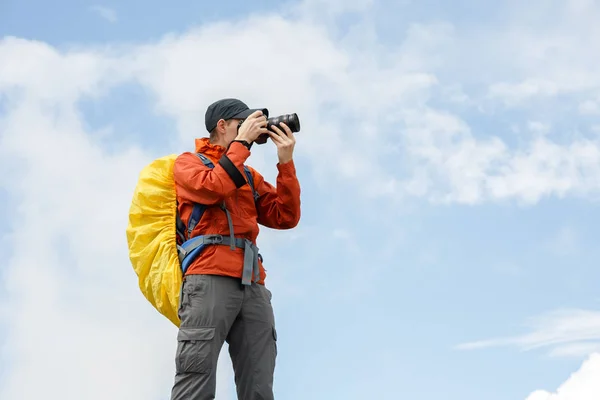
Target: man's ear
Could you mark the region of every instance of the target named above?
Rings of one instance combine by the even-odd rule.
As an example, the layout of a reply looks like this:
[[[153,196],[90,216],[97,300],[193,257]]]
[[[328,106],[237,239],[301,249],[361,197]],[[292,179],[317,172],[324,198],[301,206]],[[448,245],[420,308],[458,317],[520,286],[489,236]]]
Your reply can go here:
[[[225,130],[226,122],[224,119],[220,119],[217,123],[216,129],[218,134],[222,134]]]

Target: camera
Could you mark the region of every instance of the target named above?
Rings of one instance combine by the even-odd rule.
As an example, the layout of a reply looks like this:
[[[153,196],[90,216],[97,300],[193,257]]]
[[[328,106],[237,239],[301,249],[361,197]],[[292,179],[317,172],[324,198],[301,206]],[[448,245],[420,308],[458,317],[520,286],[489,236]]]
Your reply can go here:
[[[282,122],[286,124],[294,134],[295,133],[300,131],[300,122],[298,117],[296,113],[291,114],[286,114],[275,117],[269,118],[267,120],[267,129],[273,131],[272,126],[275,125],[279,128],[282,129],[279,124]],[[266,143],[269,138],[269,134],[261,134],[254,142],[258,144],[262,144]]]

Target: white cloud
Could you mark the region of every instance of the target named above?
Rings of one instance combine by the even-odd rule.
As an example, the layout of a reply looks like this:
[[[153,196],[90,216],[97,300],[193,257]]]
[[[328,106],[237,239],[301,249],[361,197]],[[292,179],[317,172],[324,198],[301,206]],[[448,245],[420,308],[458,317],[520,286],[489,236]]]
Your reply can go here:
[[[548,348],[551,356],[572,356],[579,357],[588,355],[591,350],[597,349],[600,344],[600,311],[572,309],[560,309],[532,319],[529,324],[532,332],[518,336],[477,341],[458,345],[457,349],[470,350],[501,346],[515,346],[527,351],[543,348]]]
[[[90,7],[90,9],[102,18],[111,23],[113,23],[117,22],[117,14],[115,10],[111,8],[105,6],[99,5],[94,5]]]
[[[579,370],[574,373],[553,393],[543,390],[536,390],[529,395],[525,400],[597,400],[600,396],[600,379],[597,378],[600,376],[600,353],[595,353],[590,355],[588,359],[583,364]]]
[[[476,204],[489,201],[515,200],[532,205],[547,196],[593,196],[600,192],[600,141],[591,139],[577,139],[566,145],[561,145],[545,137],[534,137],[521,150],[510,149],[505,142],[495,136],[478,139],[473,136],[470,129],[464,122],[452,115],[428,109],[405,118],[408,128],[407,150],[413,161],[413,178],[408,181],[408,188],[416,188],[411,194],[427,197],[434,201]]]

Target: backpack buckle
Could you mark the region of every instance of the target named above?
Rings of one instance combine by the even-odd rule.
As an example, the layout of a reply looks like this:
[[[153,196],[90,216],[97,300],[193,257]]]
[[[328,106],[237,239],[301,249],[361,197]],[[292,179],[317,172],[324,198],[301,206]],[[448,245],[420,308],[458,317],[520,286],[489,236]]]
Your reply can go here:
[[[219,234],[210,234],[205,236],[205,241],[206,241],[213,244],[221,244],[223,241],[223,236]]]

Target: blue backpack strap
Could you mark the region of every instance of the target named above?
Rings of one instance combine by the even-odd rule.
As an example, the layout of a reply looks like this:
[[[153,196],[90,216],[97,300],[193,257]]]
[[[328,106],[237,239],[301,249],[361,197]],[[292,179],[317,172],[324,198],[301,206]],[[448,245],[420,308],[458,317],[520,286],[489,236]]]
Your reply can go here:
[[[207,157],[200,153],[196,153],[196,154],[208,168],[214,168],[214,165],[211,160],[207,158]]]
[[[255,202],[257,201],[259,196],[256,190],[255,191],[253,176],[251,172],[247,166],[245,165],[244,164],[244,169],[247,179],[249,185],[253,193],[254,198]]]
[[[176,231],[177,235],[179,238],[181,243],[185,242],[185,237],[186,227],[181,219],[179,212],[179,208],[177,204],[176,210],[177,208],[176,217]]]

